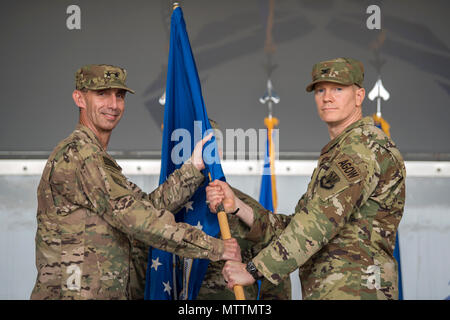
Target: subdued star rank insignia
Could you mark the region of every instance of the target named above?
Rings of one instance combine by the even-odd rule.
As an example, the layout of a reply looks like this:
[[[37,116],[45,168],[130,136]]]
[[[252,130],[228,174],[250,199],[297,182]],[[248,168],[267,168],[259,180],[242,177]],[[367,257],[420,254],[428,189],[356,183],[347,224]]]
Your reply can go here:
[[[322,75],[325,74],[329,73],[330,69],[331,68],[323,68],[325,69],[321,69],[321,73]]]
[[[107,71],[106,73],[105,71],[104,77],[108,78],[112,78],[110,77],[112,76],[116,78],[119,78],[119,74],[120,76],[119,72],[113,72]]]
[[[325,189],[332,189],[335,185],[340,179],[338,175],[333,171],[331,171],[327,176],[323,176],[320,180],[320,186]]]

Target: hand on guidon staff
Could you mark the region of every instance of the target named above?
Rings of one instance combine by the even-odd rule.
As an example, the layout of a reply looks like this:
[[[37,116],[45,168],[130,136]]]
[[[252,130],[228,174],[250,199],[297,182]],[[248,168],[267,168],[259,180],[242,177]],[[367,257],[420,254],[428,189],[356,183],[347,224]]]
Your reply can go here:
[[[210,135],[205,136],[202,140],[198,141],[194,149],[190,158],[190,160],[195,167],[199,170],[203,170],[205,167],[203,159],[203,145],[211,139],[213,135],[213,133],[208,134]]]
[[[209,184],[206,188],[206,199],[209,206],[211,212],[217,213],[217,206],[222,202],[226,213],[230,213],[236,211],[236,204],[235,197],[234,193],[230,187],[227,183],[220,180],[215,180]]]
[[[240,246],[235,238],[229,238],[231,239],[223,240],[224,244],[224,252],[221,258],[221,260],[229,260],[233,261],[240,262],[242,261],[241,254]]]
[[[239,285],[246,286],[251,285],[255,282],[255,278],[246,270],[246,264],[240,262],[232,261],[227,261],[224,266],[222,273],[229,289],[232,290],[235,285]]]

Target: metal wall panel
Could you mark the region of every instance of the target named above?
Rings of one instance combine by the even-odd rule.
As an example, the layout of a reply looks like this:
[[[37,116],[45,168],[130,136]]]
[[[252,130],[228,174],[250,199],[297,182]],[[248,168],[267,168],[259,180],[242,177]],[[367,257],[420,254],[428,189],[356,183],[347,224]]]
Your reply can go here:
[[[74,73],[82,65],[90,63],[108,63],[121,65],[128,70],[128,85],[137,93],[126,97],[126,113],[111,138],[109,150],[160,151],[163,108],[157,101],[164,91],[166,79],[168,30],[172,0],[147,1],[76,0],[81,12],[81,30],[67,30],[66,21],[69,16],[66,11],[73,1],[35,0],[3,0],[0,13],[2,50],[0,86],[2,90],[2,106],[0,110],[0,152],[49,151],[73,130],[78,119],[78,110],[70,97],[74,87]],[[380,30],[369,30],[366,26],[368,5],[379,4],[381,11],[381,29],[386,32],[380,56],[386,61],[381,71],[384,85],[391,95],[390,99],[382,104],[383,116],[390,122],[392,135],[402,152],[449,153],[448,96],[450,89],[450,36],[449,1],[397,0],[374,1],[330,0],[315,1],[303,0],[275,1],[273,36],[275,50],[272,61],[277,65],[272,74],[272,83],[281,100],[274,108],[274,114],[280,121],[280,151],[302,151],[317,152],[329,141],[326,127],[318,118],[312,94],[305,92],[313,64],[319,61],[340,56],[350,56],[360,59],[365,65],[365,87],[369,93],[378,77],[371,45],[380,35]],[[264,67],[266,60],[264,49],[269,0],[190,0],[181,2],[202,85],[203,93],[209,116],[219,122],[221,128],[264,128],[263,120],[267,113],[267,107],[258,101],[266,89],[267,74]],[[376,102],[366,99],[363,106],[364,115],[376,112]]]
[[[418,169],[413,169],[415,164],[407,163],[407,197],[404,215],[400,225],[400,245],[405,299],[444,299],[450,295],[448,270],[450,265],[450,251],[448,247],[450,240],[450,198],[447,193],[450,188],[450,177],[446,174],[449,163],[422,163]],[[0,299],[28,299],[36,278],[35,255],[36,209],[37,205],[36,192],[40,177],[40,173],[33,172],[33,166],[30,162],[16,161],[14,166],[22,170],[28,165],[26,174],[0,173],[0,256],[2,257],[0,265]],[[277,177],[277,182],[279,205],[278,212],[291,214],[301,195],[305,192],[310,178],[310,174],[295,174],[297,172],[308,172],[311,162],[293,161],[289,164],[294,174],[281,173]],[[261,178],[255,163],[249,163],[237,167],[224,162],[224,169],[229,183],[257,199],[259,195]],[[126,169],[125,174],[145,191],[150,193],[158,184],[158,164],[139,161],[118,161]],[[300,285],[296,271],[291,277],[293,284],[293,299],[301,299]],[[40,170],[46,161],[40,160],[35,169]],[[138,166],[147,173],[135,174]],[[5,160],[1,160],[0,167],[6,168]],[[283,172],[283,165],[278,165],[278,170]],[[423,172],[428,172],[428,177],[424,176]]]

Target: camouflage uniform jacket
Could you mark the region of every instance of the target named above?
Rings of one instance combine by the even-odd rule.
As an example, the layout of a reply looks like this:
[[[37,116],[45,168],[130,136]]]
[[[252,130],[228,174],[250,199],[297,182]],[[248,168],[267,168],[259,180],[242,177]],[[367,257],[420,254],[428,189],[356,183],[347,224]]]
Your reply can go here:
[[[210,262],[197,298],[197,300],[235,300],[234,292],[229,290],[227,287],[222,274],[222,270],[224,266],[224,261],[214,261]],[[249,228],[244,224],[240,222],[238,217],[234,215],[227,215],[232,237],[237,239],[241,249],[242,261],[248,262],[263,248],[261,243],[255,243],[245,238]],[[261,280],[260,300],[291,300],[291,282],[289,277],[282,280],[279,284],[275,285],[265,278]],[[252,208],[259,208],[260,204],[245,193],[233,188],[233,191],[237,197]],[[258,296],[258,286],[256,282],[251,286],[244,286],[246,300],[256,300]]]
[[[205,178],[192,164],[186,164],[172,174],[167,181],[150,194],[146,194],[122,175],[120,166],[105,151],[92,131],[84,126],[78,125],[75,131],[58,145],[48,159],[38,188],[38,198],[36,246],[36,264],[38,273],[36,283],[31,295],[31,299],[132,299],[133,282],[137,275],[133,269],[134,249],[133,243],[138,242],[188,257],[218,260],[223,252],[223,243],[218,239],[209,236],[192,226],[182,223],[175,223],[173,214],[169,211],[176,208],[189,199]]]
[[[301,198],[289,222],[280,219],[280,215],[267,214],[262,208],[254,210],[255,222],[248,234],[249,239],[269,244],[253,260],[257,268],[268,279],[276,285],[283,278],[298,267],[301,282],[303,299],[398,299],[397,263],[393,255],[396,232],[403,213],[405,197],[405,185],[406,173],[402,157],[395,145],[381,130],[374,126],[373,121],[369,116],[352,124],[342,133],[323,148],[306,193]]]

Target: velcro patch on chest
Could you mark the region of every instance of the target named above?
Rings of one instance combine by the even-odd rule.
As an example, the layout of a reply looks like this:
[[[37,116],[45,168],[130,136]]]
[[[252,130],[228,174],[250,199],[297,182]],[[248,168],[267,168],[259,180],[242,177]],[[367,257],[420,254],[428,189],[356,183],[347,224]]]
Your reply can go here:
[[[354,164],[354,160],[349,157],[350,156],[344,155],[337,160],[336,167],[338,168],[348,181],[353,182],[359,179],[361,174],[361,173],[358,167]]]

